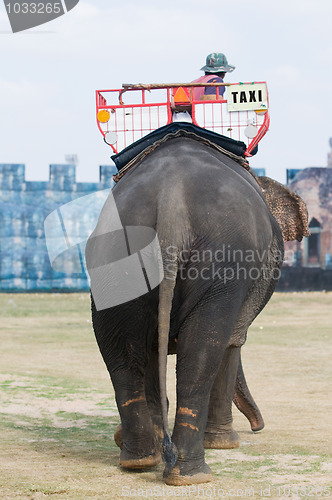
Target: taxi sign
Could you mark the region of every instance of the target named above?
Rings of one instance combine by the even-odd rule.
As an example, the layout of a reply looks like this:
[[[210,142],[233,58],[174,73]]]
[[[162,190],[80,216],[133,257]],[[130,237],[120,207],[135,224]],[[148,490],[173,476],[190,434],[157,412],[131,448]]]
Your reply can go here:
[[[238,84],[227,86],[227,94],[228,110],[229,112],[238,111],[252,111],[263,112],[268,109],[267,87],[265,83],[251,83],[247,84]]]

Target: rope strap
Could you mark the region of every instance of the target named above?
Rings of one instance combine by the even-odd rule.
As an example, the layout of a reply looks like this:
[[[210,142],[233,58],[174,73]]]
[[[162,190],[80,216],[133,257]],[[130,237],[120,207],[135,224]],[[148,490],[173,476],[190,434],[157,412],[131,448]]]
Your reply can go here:
[[[249,170],[249,164],[247,160],[242,157],[235,154],[227,150],[211,141],[196,134],[185,130],[179,130],[172,133],[167,134],[161,139],[155,142],[142,151],[126,164],[117,174],[113,176],[114,181],[117,182],[138,162],[142,160],[149,154],[162,144],[171,139],[179,137],[184,135],[192,138],[219,151],[234,160],[242,166],[247,170]]]

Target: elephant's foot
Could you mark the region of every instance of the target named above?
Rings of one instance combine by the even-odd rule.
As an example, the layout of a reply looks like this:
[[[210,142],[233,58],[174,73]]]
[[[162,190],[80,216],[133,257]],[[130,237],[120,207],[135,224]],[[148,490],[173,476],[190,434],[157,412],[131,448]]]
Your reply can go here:
[[[120,465],[125,468],[132,469],[141,469],[150,468],[155,466],[159,464],[161,460],[161,455],[158,449],[154,451],[148,455],[143,457],[139,457],[133,453],[131,453],[123,448],[122,448],[120,456]]]
[[[123,448],[122,430],[122,426],[123,425],[119,424],[115,432],[113,437],[115,442],[117,446],[121,449]],[[154,429],[156,433],[157,438],[160,444],[162,441],[164,436],[163,431],[163,429],[156,425],[154,425]]]
[[[249,418],[250,425],[253,432],[257,432],[263,429],[265,425],[264,422],[264,421],[261,415],[258,415],[253,418]]]
[[[164,471],[163,478],[167,485],[178,486],[182,486],[194,484],[198,484],[208,482],[212,480],[212,475],[210,467],[206,464],[204,460],[200,466],[192,466],[190,462],[184,463],[178,460],[176,464],[173,468],[166,467]]]
[[[231,423],[227,425],[212,425],[214,426],[208,424],[205,432],[204,439],[204,448],[209,449],[229,449],[238,448],[240,445],[240,441],[239,436],[237,432],[233,430],[232,424]]]
[[[239,434],[235,431],[227,432],[219,434],[213,434],[205,433],[204,442],[204,448],[209,449],[229,449],[238,448],[240,445]]]

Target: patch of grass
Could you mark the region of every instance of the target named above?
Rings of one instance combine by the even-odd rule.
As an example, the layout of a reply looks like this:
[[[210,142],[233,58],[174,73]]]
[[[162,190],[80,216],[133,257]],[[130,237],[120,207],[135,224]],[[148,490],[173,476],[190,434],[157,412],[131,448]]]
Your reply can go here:
[[[97,394],[99,392],[97,388],[93,389],[87,381],[80,381],[78,384],[77,380],[73,379],[54,377],[35,376],[33,377],[29,377],[29,382],[24,380],[20,381],[17,379],[6,380],[0,383],[0,390],[4,391],[10,395],[20,394],[23,391],[37,397],[51,399],[67,398],[73,395],[82,395],[86,394],[88,398],[93,392]],[[114,395],[109,394],[109,398],[114,401]],[[107,402],[101,402],[100,405],[107,405]]]
[[[263,480],[267,475],[272,474],[277,475],[281,478],[287,476],[291,473],[298,476],[300,480],[305,477],[309,477],[316,474],[324,474],[324,464],[326,459],[322,457],[303,455],[307,459],[302,461],[290,455],[260,455],[259,459],[255,460],[256,454],[251,455],[247,454],[247,460],[244,458],[234,460],[230,457],[223,462],[214,461],[212,464],[213,471],[217,476],[226,478],[230,477],[249,481],[254,478]],[[285,484],[285,482],[280,482],[279,486]]]
[[[213,463],[213,469],[216,474],[220,476],[226,477],[228,476],[235,477],[239,479],[247,478],[258,472],[262,467],[267,468],[273,467],[276,464],[270,459],[267,458],[262,461],[234,461],[231,459],[227,460],[226,464],[224,463]]]
[[[43,488],[29,487],[28,490],[29,491],[32,493],[41,493],[44,495],[62,495],[68,493],[68,490],[62,489],[63,490],[59,489],[50,487]]]
[[[89,309],[90,299],[89,294],[33,294],[1,294],[0,298],[1,308],[1,313],[2,317],[19,318],[23,317],[24,318],[37,316],[39,317],[49,315],[51,314],[53,318],[56,317],[60,317],[65,315],[68,320],[68,315],[72,314],[76,315],[79,309],[81,309],[83,304]],[[69,296],[71,300],[67,300]]]
[[[60,450],[65,453],[77,455],[78,449],[83,457],[96,451],[104,450],[105,453],[118,452],[113,439],[113,434],[118,424],[107,417],[88,416],[84,414],[74,413],[56,412],[57,421],[49,418],[34,418],[25,416],[11,417],[6,414],[1,414],[1,428],[15,431],[22,443],[28,443],[30,447],[37,451],[50,452],[55,449]]]

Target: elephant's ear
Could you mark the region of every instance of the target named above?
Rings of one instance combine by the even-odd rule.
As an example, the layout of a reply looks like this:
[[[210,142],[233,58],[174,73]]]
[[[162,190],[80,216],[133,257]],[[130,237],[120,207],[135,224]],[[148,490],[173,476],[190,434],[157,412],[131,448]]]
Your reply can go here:
[[[268,206],[274,217],[277,221],[281,229],[284,241],[291,241],[296,240],[301,241],[304,236],[308,236],[310,235],[308,223],[308,212],[306,204],[301,197],[282,184],[272,179],[262,176],[264,177],[257,177],[256,179],[262,190]]]

